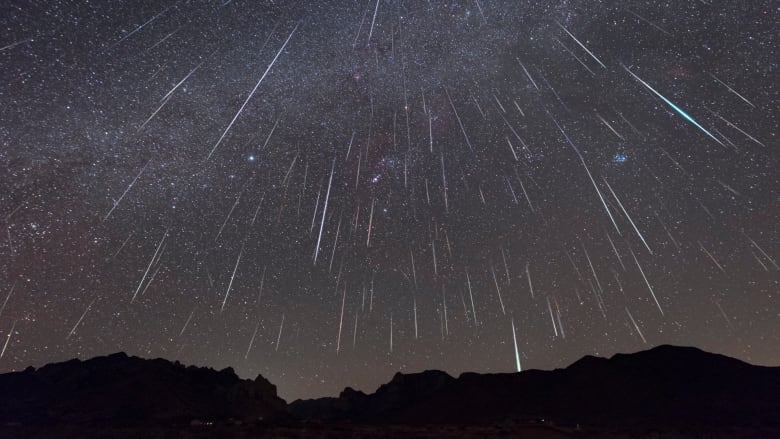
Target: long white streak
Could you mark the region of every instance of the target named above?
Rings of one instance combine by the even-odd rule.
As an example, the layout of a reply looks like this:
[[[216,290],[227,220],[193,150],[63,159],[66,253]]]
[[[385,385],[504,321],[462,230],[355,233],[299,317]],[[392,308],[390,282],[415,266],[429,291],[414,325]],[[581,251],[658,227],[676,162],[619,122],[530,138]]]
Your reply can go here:
[[[1,317],[2,313],[6,306],[15,288],[17,281],[18,280],[15,280],[11,287],[7,296],[3,303],[3,304],[0,308],[0,315]]]
[[[66,339],[69,339],[75,332],[77,328],[93,305],[97,299],[97,297],[96,296],[89,304],[69,333],[66,337]]]
[[[195,308],[194,307],[184,324],[180,332],[179,337],[181,337],[185,331],[189,324],[194,314],[195,310]]]
[[[340,227],[342,220],[342,214],[340,213],[336,236],[335,239],[333,246],[332,253],[330,258],[329,269],[329,274],[331,271],[334,258],[338,243],[338,239],[340,234]]]
[[[625,266],[614,243],[609,234],[605,232],[612,249],[616,256],[620,264],[624,271],[627,271]]]
[[[596,113],[597,118],[613,132],[616,136],[622,140],[625,140],[625,138],[613,128],[611,124],[603,118],[600,114]]]
[[[369,220],[367,236],[366,246],[370,248],[370,242],[372,227],[373,219],[373,215],[375,204],[376,199],[374,198],[372,201]]]
[[[532,299],[534,298],[534,290],[530,273],[530,264],[527,263],[525,269],[529,288]]]
[[[280,119],[279,117],[278,117],[275,122],[265,141],[261,150],[266,148],[273,134],[279,123]]]
[[[635,329],[644,343],[647,344],[647,342],[639,327],[633,317],[628,308],[626,307],[625,309]]]
[[[356,344],[356,338],[358,325],[358,321],[359,313],[355,313],[355,322],[353,332],[353,343],[352,345],[353,349],[355,348]]]
[[[278,351],[280,343],[283,327],[284,322],[285,318],[285,314],[283,314],[282,317],[280,325],[279,333],[278,334],[277,341],[275,349],[275,351]]]
[[[627,10],[627,11],[636,17],[655,28],[663,33],[668,36],[673,36],[669,32],[654,23],[638,14],[628,9]]]
[[[557,337],[558,335],[558,331],[557,329],[555,320],[551,305],[549,298],[549,296],[546,296],[546,300],[548,307],[548,309],[553,327],[555,336]]]
[[[368,36],[367,43],[370,44],[371,39],[374,27],[377,14],[378,10],[379,2],[381,0],[377,0],[371,24],[370,31]]]
[[[216,242],[219,238],[220,237],[223,230],[230,218],[233,212],[239,203],[241,198],[242,192],[240,192],[228,213],[216,236],[215,237],[214,241]]]
[[[129,33],[107,48],[103,52],[110,50],[118,45],[125,40],[130,37],[143,28],[157,19],[177,4],[178,4],[178,1],[153,17],[139,26]]]
[[[259,86],[265,78],[280,55],[290,40],[300,24],[296,24],[295,28],[294,28],[267,68],[238,111],[211,150],[206,159],[210,159],[229,131],[256,91]]]
[[[655,216],[659,221],[663,228],[674,245],[678,251],[681,251],[681,246],[673,236],[662,219],[660,217],[657,212],[655,212]]]
[[[517,372],[522,372],[520,357],[519,351],[517,343],[516,332],[514,324],[513,319],[511,319],[512,332],[514,348]]]
[[[446,296],[444,290],[444,286],[442,283],[442,294],[443,312],[445,331],[446,335],[449,336],[448,321],[447,307],[446,300]]]
[[[453,102],[451,97],[447,88],[445,86],[445,92],[447,96],[457,120],[461,130],[466,142],[470,149],[473,153],[473,148],[464,127],[460,117]]]
[[[515,204],[519,204],[519,202],[514,191],[512,185],[511,187],[511,182],[510,182],[508,177],[505,177],[505,180],[510,191],[512,195],[513,200]]]
[[[253,215],[253,217],[250,223],[250,226],[254,226],[256,219],[264,201],[265,195],[265,191],[261,196],[261,198],[255,211]]]
[[[125,196],[131,189],[142,174],[145,170],[151,161],[151,158],[142,168],[129,185],[118,199],[114,203],[112,207],[104,217],[102,221],[106,220],[116,208]]]
[[[167,97],[149,117],[139,126],[138,131],[140,132],[158,113],[168,102],[171,99],[172,95],[171,97]]]
[[[720,119],[728,125],[741,133],[747,137],[754,142],[763,147],[766,147],[766,145],[740,128],[723,117],[719,114],[713,111],[708,109],[708,110],[712,114]]]
[[[173,93],[193,74],[202,66],[203,62],[199,64],[194,68],[181,80],[164,96],[159,100],[161,101],[167,101],[171,94]]]
[[[390,318],[390,353],[392,353],[393,349],[393,316],[391,311]]]
[[[608,182],[605,177],[602,177],[608,188],[613,196],[616,200],[619,206],[631,224],[637,234],[638,235],[649,252],[652,256],[653,253],[642,234],[641,233],[624,207],[609,183]]]
[[[610,211],[605,201],[601,192],[595,182],[585,162],[583,157],[576,146],[571,140],[557,121],[550,115],[551,118],[556,125],[559,130],[578,156],[603,206],[618,234],[621,235],[620,229],[618,227],[615,220]]]
[[[161,267],[162,266],[158,266],[152,274],[149,279],[149,280],[143,290],[141,291],[140,296],[144,296],[146,292],[154,280]]]
[[[726,273],[724,269],[711,253],[706,249],[700,241],[698,242],[699,244],[701,249],[713,262],[718,268],[721,272]]]
[[[25,43],[34,41],[34,38],[28,38],[26,39],[14,42],[2,47],[0,47],[0,51],[4,51]]]
[[[449,212],[448,205],[448,190],[446,176],[444,159],[443,152],[440,154],[441,162],[442,177],[443,185],[443,189],[445,209],[445,212]]]
[[[731,87],[722,81],[713,74],[709,73],[710,76],[718,82],[724,86],[731,92],[740,98],[749,105],[755,109],[755,105]]]
[[[354,139],[356,133],[353,131],[348,145],[348,149],[346,155],[345,160],[348,160],[351,149]]]
[[[482,17],[485,24],[488,24],[487,20],[485,16],[479,0],[475,0],[475,2],[480,13],[480,14]]]
[[[429,114],[428,122],[429,128],[429,143],[430,153],[433,153],[433,143],[432,124],[432,118]]]
[[[599,292],[603,292],[603,289],[600,283],[600,281],[596,273],[594,266],[584,245],[585,244],[582,244],[583,248],[583,250],[585,254],[595,280],[596,280],[597,286],[599,290]]]
[[[637,258],[630,246],[629,249],[636,264],[649,290],[658,308],[662,315],[665,315],[656,296],[651,285],[650,284],[640,264],[639,263]]]
[[[435,241],[432,236],[431,239],[432,259],[433,260],[434,272],[435,275],[438,276],[438,267],[436,255],[435,245]]]
[[[521,179],[518,178],[519,181],[521,186],[522,191],[526,199],[528,204],[531,211],[531,212],[535,212],[535,210],[532,204],[527,192]]]
[[[320,186],[318,190],[318,193],[315,205],[315,207],[311,224],[310,229],[309,236],[312,233],[316,219],[319,204],[319,200],[321,195],[321,188],[322,182],[320,182]]]
[[[360,22],[359,28],[352,45],[353,49],[356,47],[357,41],[362,30],[362,27],[369,9],[370,4],[370,0],[369,0],[367,4]]]
[[[131,300],[131,303],[133,303],[141,288],[155,260],[157,255],[161,248],[164,241],[167,236],[169,229],[166,229],[165,233],[164,233],[148,266]]]
[[[555,304],[556,308],[556,316],[558,324],[558,327],[562,338],[566,338],[564,329],[562,324],[560,308],[556,297],[554,296],[553,295],[553,300]]]
[[[505,137],[506,140],[510,150],[515,160],[515,161],[519,161],[519,157],[518,157],[512,144],[510,140],[507,135],[507,137]]]
[[[557,24],[582,48],[595,60],[604,68],[606,68],[606,66],[602,63],[600,59],[598,58],[583,44],[572,34],[562,25],[558,22],[556,21]]]
[[[540,89],[524,65],[518,58],[517,60],[526,75],[534,87],[538,90]]]
[[[418,325],[417,312],[417,308],[416,297],[413,297],[413,310],[414,324],[414,328],[415,340],[418,339]]]
[[[411,266],[412,272],[415,288],[417,287],[416,275],[416,271],[415,266],[413,253],[411,247],[410,248],[410,252]]]
[[[330,174],[323,211],[321,219],[321,224],[318,237],[317,243],[315,248],[314,261],[314,265],[316,265],[318,255],[325,221],[326,217],[329,197],[333,176],[335,169],[335,157],[332,164],[332,169]]]
[[[503,314],[506,314],[503,301],[502,298],[499,285],[497,281],[497,279],[494,268],[493,269],[492,263],[490,266],[492,275],[497,292],[498,297],[501,308]]]
[[[751,242],[753,246],[761,252],[767,260],[769,260],[772,265],[778,270],[780,270],[780,268],[774,259],[767,254],[754,240],[745,233],[743,231],[743,235]]]
[[[264,266],[261,278],[261,282],[257,299],[258,304],[261,298],[262,298],[262,294],[264,285],[264,281],[266,274],[267,266]]]
[[[296,155],[292,161],[290,166],[281,184],[282,187],[287,188],[287,184],[288,180],[300,154],[300,150],[296,154]]]
[[[252,347],[257,333],[259,328],[260,323],[259,319],[258,321],[255,328],[249,343],[247,350],[245,354],[245,359],[247,359]]]
[[[506,255],[504,250],[502,246],[500,246],[500,250],[502,257],[503,263],[505,267],[505,272],[507,279],[507,284],[511,286],[511,279],[506,258]]]
[[[116,258],[116,257],[126,245],[129,241],[133,235],[132,231],[128,236],[123,242],[118,249],[112,256],[112,258]]]
[[[477,318],[476,313],[473,296],[472,289],[469,275],[467,270],[466,272],[467,284],[468,288],[471,306],[475,324],[475,327],[478,326],[478,322]]]
[[[340,319],[339,324],[339,328],[337,342],[337,350],[336,348],[337,355],[340,350],[340,343],[342,331],[345,304],[346,296],[346,284],[344,287],[341,308]]]
[[[0,358],[2,358],[7,348],[14,331],[15,327],[17,321],[15,319],[12,324],[11,330],[10,330],[8,334],[2,350],[1,352],[0,350]]]
[[[563,43],[557,38],[552,38],[569,53],[573,57],[590,73],[595,76],[595,72],[591,69],[575,54]]]
[[[649,90],[661,99],[681,116],[719,144],[725,146],[721,141],[701,125],[691,116],[657,91],[645,81],[640,78],[625,66],[622,67]]]
[[[503,114],[499,113],[499,115],[512,132],[516,138],[520,141],[521,145],[528,150],[528,147],[524,140],[521,138],[514,128],[504,116]]]
[[[225,305],[232,287],[234,280],[244,249],[244,243],[242,246],[237,258],[226,293],[221,306],[221,311],[224,311]]]
[[[720,304],[717,300],[713,300],[730,329],[734,330],[730,320],[730,319],[725,312]]]

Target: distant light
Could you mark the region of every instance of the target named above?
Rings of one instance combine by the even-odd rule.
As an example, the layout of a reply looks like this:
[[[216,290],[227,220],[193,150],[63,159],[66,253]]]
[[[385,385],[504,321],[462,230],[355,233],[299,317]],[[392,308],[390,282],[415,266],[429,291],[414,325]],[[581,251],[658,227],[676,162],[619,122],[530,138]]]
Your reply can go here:
[[[254,162],[256,160],[256,156],[252,155],[249,155],[247,158],[248,161],[250,162]]]
[[[618,154],[615,155],[613,159],[613,162],[618,163],[622,163],[626,161],[627,159],[626,155],[618,153]]]

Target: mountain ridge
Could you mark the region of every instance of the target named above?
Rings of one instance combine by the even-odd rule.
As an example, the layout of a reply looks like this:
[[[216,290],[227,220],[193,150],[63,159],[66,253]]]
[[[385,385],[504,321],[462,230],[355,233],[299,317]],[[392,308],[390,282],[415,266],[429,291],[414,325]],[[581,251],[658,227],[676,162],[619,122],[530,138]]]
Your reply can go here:
[[[727,356],[706,352],[697,348],[662,345],[648,350],[604,358],[587,355],[566,367],[548,371],[531,369],[518,373],[462,373],[455,377],[436,369],[410,374],[398,373],[370,394],[346,386],[338,396],[287,402],[277,396],[276,386],[260,375],[253,380],[239,378],[231,367],[219,370],[160,359],[145,359],[120,353],[84,360],[75,359],[0,375],[0,424],[152,425],[228,419],[269,423],[341,423],[375,425],[492,425],[506,423],[551,423],[573,427],[579,425],[637,427],[656,426],[757,427],[780,428],[780,418],[771,414],[780,413],[780,367],[756,366]]]

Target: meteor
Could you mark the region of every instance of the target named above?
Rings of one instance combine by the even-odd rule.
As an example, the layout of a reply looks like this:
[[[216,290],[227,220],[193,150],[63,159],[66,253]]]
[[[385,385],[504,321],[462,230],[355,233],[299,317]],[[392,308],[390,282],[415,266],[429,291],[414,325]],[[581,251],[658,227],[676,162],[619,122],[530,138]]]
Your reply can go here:
[[[640,78],[624,65],[623,68],[643,85],[661,99],[682,117],[703,132],[722,146],[726,146],[722,142],[700,124],[691,116],[657,91],[645,81]]]

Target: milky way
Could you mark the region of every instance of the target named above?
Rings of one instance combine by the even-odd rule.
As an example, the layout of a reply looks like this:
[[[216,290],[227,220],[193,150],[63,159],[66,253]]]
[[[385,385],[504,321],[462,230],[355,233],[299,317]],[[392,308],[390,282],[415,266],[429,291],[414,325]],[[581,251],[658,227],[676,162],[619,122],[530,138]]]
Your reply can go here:
[[[58,1],[31,3],[11,0],[0,7],[0,162],[0,212],[4,219],[0,267],[0,371],[117,351],[221,368],[232,365],[241,376],[265,375],[287,399],[335,394],[346,385],[370,391],[398,371],[498,372],[563,366],[585,354],[609,355],[666,343],[693,345],[763,364],[778,364],[780,339],[777,118],[777,6],[769,1],[731,2],[412,0],[311,1]]]

